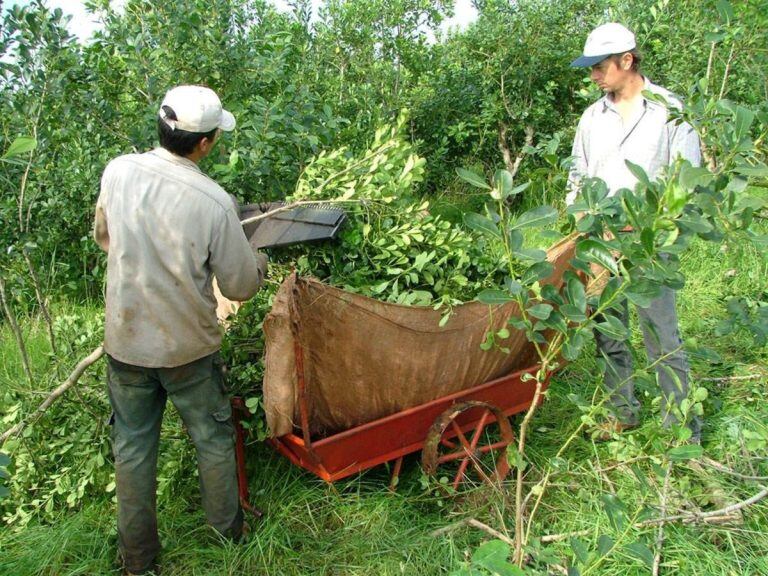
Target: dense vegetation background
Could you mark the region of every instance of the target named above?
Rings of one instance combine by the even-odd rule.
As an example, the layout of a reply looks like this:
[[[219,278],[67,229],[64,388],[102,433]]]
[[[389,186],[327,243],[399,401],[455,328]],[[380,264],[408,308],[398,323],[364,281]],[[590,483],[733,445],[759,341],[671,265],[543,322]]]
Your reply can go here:
[[[765,1],[477,0],[478,19],[465,30],[430,40],[451,3],[425,0],[326,1],[317,19],[310,19],[309,1],[296,1],[287,15],[258,0],[129,0],[119,13],[105,0],[87,2],[105,24],[89,44],[80,44],[67,31],[62,14],[38,1],[3,12],[0,39],[0,233],[0,271],[5,305],[1,331],[0,416],[4,429],[23,419],[101,338],[101,298],[105,259],[89,236],[101,170],[113,156],[154,147],[156,106],[168,88],[184,82],[212,86],[239,121],[237,130],[223,140],[202,167],[243,203],[292,198],[308,183],[381,146],[384,133],[396,138],[400,163],[415,155],[423,159],[408,182],[399,181],[401,170],[382,164],[392,196],[429,200],[436,217],[460,231],[449,240],[465,261],[456,267],[477,266],[469,230],[461,233],[463,212],[481,210],[485,199],[455,175],[458,167],[489,176],[502,167],[530,186],[510,204],[517,213],[545,203],[562,208],[570,144],[579,113],[599,95],[583,71],[568,68],[591,28],[604,21],[621,21],[635,31],[648,77],[700,105],[699,118],[715,114],[716,102],[736,103],[751,114],[743,135],[764,162],[768,87],[768,6]],[[485,534],[462,532],[437,539],[428,533],[458,517],[475,516],[504,527],[505,497],[445,502],[411,465],[397,495],[384,494],[385,473],[371,472],[336,489],[319,484],[256,444],[252,458],[256,499],[270,512],[257,537],[246,549],[210,547],[195,504],[194,458],[176,420],[165,429],[160,489],[167,573],[438,574],[461,569]],[[5,527],[0,535],[0,574],[104,574],[112,571],[112,474],[105,420],[109,412],[98,368],[87,375],[77,390],[3,448],[11,460],[0,454],[0,491],[12,489],[0,505]],[[768,435],[765,388],[766,261],[763,251],[748,244],[696,245],[681,266],[689,280],[681,300],[683,332],[711,345],[710,350],[691,343],[694,372],[704,378],[745,378],[710,381],[706,453],[729,463],[734,454],[744,476],[765,477]],[[635,521],[659,492],[656,470],[665,449],[657,426],[650,424],[635,435],[599,448],[588,439],[575,444],[567,473],[538,519],[540,533],[595,527],[586,544],[565,541],[536,557],[587,566],[583,573],[649,573],[644,557],[656,533],[616,527],[602,495],[620,495]],[[737,528],[675,528],[666,552],[671,574],[766,574],[768,511],[762,503]],[[561,376],[532,441],[532,467],[553,457],[574,421],[572,395],[589,398],[595,390],[595,362],[583,357]],[[703,507],[748,496],[755,488],[749,479],[683,468],[674,480],[680,505]],[[705,138],[712,158],[733,156],[739,141]],[[11,327],[12,318],[19,321],[32,366],[26,371]],[[600,535],[611,529],[615,542],[640,546],[599,550]],[[612,468],[601,460],[637,462],[633,467]],[[497,271],[486,261],[479,272],[492,279]],[[338,154],[318,163],[311,160],[325,150]],[[751,185],[765,185],[765,175],[757,171]],[[759,210],[755,215],[759,232],[766,233]],[[430,220],[418,224],[430,230],[441,228]]]

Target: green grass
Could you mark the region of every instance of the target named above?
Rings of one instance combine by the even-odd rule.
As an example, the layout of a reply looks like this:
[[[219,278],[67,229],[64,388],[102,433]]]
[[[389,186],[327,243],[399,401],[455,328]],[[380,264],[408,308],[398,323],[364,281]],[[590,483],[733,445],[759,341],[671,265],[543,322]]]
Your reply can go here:
[[[251,520],[253,536],[247,545],[224,544],[207,528],[200,507],[193,453],[172,414],[164,428],[160,475],[163,480],[159,504],[163,575],[445,575],[460,567],[489,535],[465,526],[435,538],[431,531],[471,516],[511,536],[514,513],[498,494],[482,490],[454,500],[424,488],[416,456],[406,459],[397,493],[388,492],[389,472],[384,466],[331,486],[300,470],[262,444],[249,447],[248,458],[252,501],[266,512],[263,521]],[[71,392],[28,430],[26,436],[5,446],[15,462],[27,453],[32,460],[21,472],[12,466],[11,474],[40,474],[29,488],[6,502],[5,513],[24,501],[30,515],[27,523],[3,527],[0,533],[0,576],[115,574],[114,498],[105,490],[112,476],[108,454],[103,466],[92,464],[94,455],[106,446],[104,426],[93,422],[109,414],[100,370],[83,380],[78,396]],[[756,347],[749,336],[739,333],[717,339],[713,328],[724,314],[724,298],[733,295],[760,297],[767,289],[768,265],[764,256],[748,246],[723,252],[700,242],[684,257],[683,270],[689,282],[678,300],[683,335],[716,350],[719,362],[691,355],[693,381],[707,389],[704,454],[746,474],[768,475],[768,408],[765,398],[768,350]],[[589,529],[580,539],[591,552],[602,534],[616,541],[616,548],[581,574],[620,575],[650,574],[650,569],[625,547],[638,541],[654,551],[656,528],[616,530],[606,512],[602,497],[614,493],[626,507],[629,518],[655,517],[663,481],[657,469],[670,445],[659,427],[658,405],[653,388],[637,387],[643,405],[643,426],[613,442],[597,444],[580,434],[566,452],[567,469],[554,476],[535,518],[533,536]],[[661,574],[768,575],[768,500],[744,510],[743,523],[732,526],[667,526]],[[588,354],[555,376],[547,403],[539,410],[530,440],[528,482],[536,481],[561,445],[578,425],[579,414],[567,397],[572,393],[591,399],[599,380],[594,359]],[[0,334],[0,411],[4,414],[21,402],[21,413],[28,413],[57,382],[43,325],[38,320],[22,320],[37,382],[33,388],[26,382],[11,335],[4,325]],[[711,510],[756,494],[761,483],[738,479],[706,467],[697,469],[684,462],[674,464],[669,510]],[[64,375],[98,338],[97,307],[59,306],[55,316],[92,319],[63,324],[59,370]],[[575,556],[569,540],[542,547],[565,566]],[[48,512],[32,501],[57,486],[61,488]],[[713,382],[703,378],[762,373],[760,379]],[[65,499],[83,477],[92,479],[70,506]],[[635,350],[642,351],[641,337],[635,325],[632,338]],[[68,466],[72,470],[57,480],[52,475]],[[618,462],[636,458],[633,464],[619,466]]]
[[[237,546],[220,542],[206,525],[199,504],[196,479],[190,475],[179,488],[177,498],[167,498],[160,506],[160,531],[164,549],[162,560],[165,575],[214,574],[439,574],[461,553],[454,542],[429,538],[428,529],[442,525],[442,511],[413,488],[419,484],[413,477],[414,468],[405,476],[410,488],[396,493],[386,492],[387,478],[380,470],[333,487],[305,474],[263,446],[257,446],[250,452],[252,501],[266,513],[262,521],[249,519],[254,535],[246,545]],[[52,525],[35,525],[5,533],[0,564],[2,574],[109,574],[115,572],[114,503],[104,499],[87,505],[80,511],[60,514]]]

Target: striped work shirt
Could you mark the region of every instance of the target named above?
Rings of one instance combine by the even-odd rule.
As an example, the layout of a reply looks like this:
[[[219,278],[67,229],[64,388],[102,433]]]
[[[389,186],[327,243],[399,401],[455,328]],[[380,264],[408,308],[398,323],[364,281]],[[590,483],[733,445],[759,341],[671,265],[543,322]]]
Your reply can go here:
[[[572,152],[574,160],[569,176],[569,191],[566,197],[566,204],[571,205],[575,201],[581,179],[586,177],[599,178],[605,181],[611,195],[623,188],[634,188],[637,180],[627,167],[626,160],[642,167],[652,181],[660,176],[663,168],[673,163],[678,156],[688,160],[695,166],[701,165],[701,153],[698,135],[688,123],[670,121],[667,107],[644,97],[634,116],[625,122],[607,94],[583,112],[575,135]],[[682,105],[669,91],[652,83],[646,77],[644,90],[663,96],[671,107],[679,109]]]

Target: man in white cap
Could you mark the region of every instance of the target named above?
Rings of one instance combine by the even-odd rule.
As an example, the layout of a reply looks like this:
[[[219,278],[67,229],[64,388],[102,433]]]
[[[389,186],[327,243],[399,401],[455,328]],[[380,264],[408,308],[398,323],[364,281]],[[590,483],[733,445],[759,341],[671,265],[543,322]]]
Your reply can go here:
[[[634,189],[637,180],[625,162],[629,161],[643,168],[652,181],[679,157],[689,160],[695,167],[701,164],[699,137],[689,124],[670,122],[668,107],[643,96],[644,91],[662,95],[671,107],[679,108],[681,104],[670,92],[652,83],[639,72],[640,57],[633,32],[618,23],[608,23],[595,28],[587,38],[582,55],[571,63],[571,67],[591,67],[591,80],[604,91],[605,95],[587,109],[580,119],[573,145],[573,160],[566,203],[573,204],[585,178],[600,178],[605,182],[611,196],[623,188]],[[658,363],[656,371],[662,392],[662,410],[665,427],[678,422],[677,408],[688,394],[688,365],[679,333],[674,290],[662,286],[661,294],[646,308],[637,308],[649,361]],[[605,359],[604,384],[610,395],[610,406],[616,417],[604,426],[603,437],[638,425],[639,404],[634,394],[632,354],[625,342],[612,339],[595,331],[598,357]],[[692,441],[699,442],[701,423],[696,415],[688,420]],[[620,315],[624,325],[628,324],[628,311],[625,305]]]
[[[221,534],[238,541],[243,532],[243,517],[238,498],[231,409],[222,378],[218,356],[221,340],[212,285],[214,274],[223,296],[240,301],[250,298],[262,284],[267,264],[265,255],[253,253],[242,229],[233,199],[198,168],[198,162],[210,153],[221,131],[233,131],[236,122],[211,89],[199,86],[178,86],[167,93],[159,109],[157,122],[160,147],[144,154],[130,154],[113,159],[104,170],[95,217],[94,239],[108,253],[104,347],[107,354],[108,393],[113,411],[113,452],[115,458],[119,547],[126,574],[149,574],[157,568],[159,545],[156,510],[156,470],[161,423],[167,397],[174,403],[196,448],[202,501],[208,522]]]

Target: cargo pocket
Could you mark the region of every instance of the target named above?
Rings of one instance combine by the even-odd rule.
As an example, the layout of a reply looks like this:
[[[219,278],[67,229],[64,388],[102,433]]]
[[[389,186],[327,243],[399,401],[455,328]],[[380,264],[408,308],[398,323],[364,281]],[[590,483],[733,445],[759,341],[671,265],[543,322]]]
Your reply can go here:
[[[234,428],[232,420],[232,409],[231,405],[227,400],[227,403],[215,410],[212,414],[213,418],[219,427],[225,430],[230,435],[234,436]]]
[[[226,398],[229,391],[226,382],[226,367],[223,362],[219,353],[218,352],[213,354],[212,359],[212,377],[217,383],[219,388]]]

